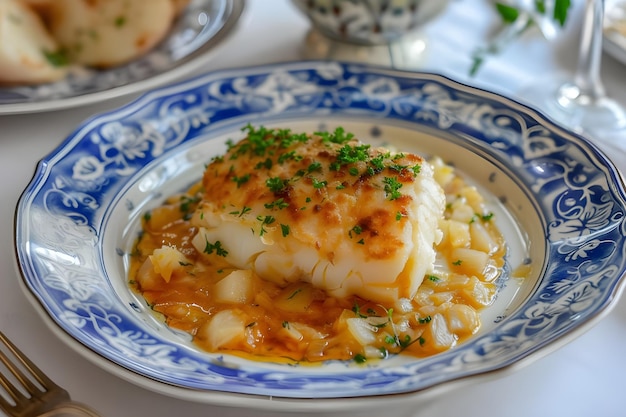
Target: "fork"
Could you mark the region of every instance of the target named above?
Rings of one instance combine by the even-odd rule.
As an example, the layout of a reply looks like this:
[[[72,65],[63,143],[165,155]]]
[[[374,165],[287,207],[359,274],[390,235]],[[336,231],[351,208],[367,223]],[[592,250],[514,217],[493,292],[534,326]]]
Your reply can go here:
[[[95,411],[84,405],[71,400],[69,393],[64,389],[55,383],[47,376],[10,341],[1,331],[0,340],[6,349],[0,349],[0,361],[11,375],[0,372],[0,386],[5,389],[0,394],[0,409],[12,417],[51,417],[55,416],[100,417]],[[11,360],[8,354],[10,352],[15,360]]]

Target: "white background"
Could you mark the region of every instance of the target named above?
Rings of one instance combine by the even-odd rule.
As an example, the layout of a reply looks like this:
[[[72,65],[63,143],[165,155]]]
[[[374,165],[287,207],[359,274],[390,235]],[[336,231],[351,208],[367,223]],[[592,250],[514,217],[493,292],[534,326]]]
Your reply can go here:
[[[13,234],[13,219],[16,202],[32,176],[37,161],[53,150],[80,122],[94,114],[122,105],[132,96],[71,110],[28,115],[0,116],[0,240],[0,328],[76,399],[88,403],[107,417],[143,416],[154,417],[219,415],[224,417],[276,415],[255,410],[241,410],[188,402],[164,396],[133,385],[94,365],[67,347],[45,324],[21,291],[14,265]],[[427,416],[526,417],[530,416],[609,417],[626,415],[626,358],[626,300],[623,300],[590,330],[559,349],[525,366],[486,380],[478,380],[450,392],[430,403],[416,405],[414,414]],[[522,87],[560,72],[571,73],[576,62],[582,0],[573,0],[574,9],[565,32],[550,44],[535,33],[529,33],[487,64],[475,79],[469,79],[470,53],[497,27],[498,19],[486,0],[454,0],[446,12],[423,28],[427,49],[421,55],[406,57],[403,66],[447,74],[459,80],[503,92],[514,97]],[[236,32],[223,44],[204,70],[301,59],[309,23],[288,0],[249,0],[247,9]],[[626,104],[625,65],[604,54],[602,76],[611,95]],[[610,151],[615,163],[626,170],[626,153]],[[386,415],[393,416],[395,411],[391,407]]]

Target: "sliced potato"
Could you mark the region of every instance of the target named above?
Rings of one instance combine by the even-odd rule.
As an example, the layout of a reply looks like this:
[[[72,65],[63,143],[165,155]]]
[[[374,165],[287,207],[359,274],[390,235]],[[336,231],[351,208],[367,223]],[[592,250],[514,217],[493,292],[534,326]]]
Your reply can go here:
[[[254,298],[253,287],[253,274],[251,270],[235,270],[215,284],[215,300],[219,302],[238,304],[243,304],[248,303]]]
[[[174,6],[171,0],[130,1],[126,0],[55,0],[50,8],[49,25],[52,35],[65,50],[72,61],[84,65],[105,68],[123,64],[144,54],[164,38],[171,26],[174,16]]]
[[[445,316],[447,320],[448,327],[451,332],[459,336],[473,334],[480,328],[480,318],[477,311],[468,305],[462,304],[452,304],[445,312]]]
[[[200,327],[196,336],[201,339],[205,340],[210,349],[214,350],[244,338],[246,322],[242,314],[234,310],[224,310],[217,313],[209,320]]]
[[[160,275],[164,281],[169,283],[173,274],[178,271],[184,271],[184,266],[190,263],[183,253],[172,247],[163,245],[161,248],[154,250],[153,254],[148,257],[154,267],[154,272]]]
[[[187,7],[190,2],[190,0],[171,0],[172,4],[174,8],[174,14],[177,16]],[[45,0],[33,0],[36,1],[47,1]]]
[[[41,18],[24,3],[14,0],[1,0],[0,5],[0,83],[11,84],[19,84],[24,83],[31,84],[57,81],[65,76],[68,68],[58,58],[59,45],[47,32]]]

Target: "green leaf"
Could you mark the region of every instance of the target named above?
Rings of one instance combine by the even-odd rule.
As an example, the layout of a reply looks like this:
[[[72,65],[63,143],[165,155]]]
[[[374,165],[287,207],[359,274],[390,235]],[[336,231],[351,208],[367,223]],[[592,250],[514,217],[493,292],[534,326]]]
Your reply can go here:
[[[504,22],[508,23],[512,23],[517,19],[519,15],[519,10],[516,8],[499,2],[495,4],[497,10]]]
[[[484,57],[482,56],[473,56],[472,61],[472,65],[469,72],[471,76],[475,76],[478,72],[478,71],[484,62]]]
[[[361,364],[366,362],[367,360],[367,359],[364,355],[359,353],[354,356],[354,361],[357,363]]]
[[[541,14],[545,14],[546,10],[545,0],[535,0],[535,7],[537,11]]]
[[[555,3],[554,15],[554,19],[562,26],[564,26],[571,3],[570,0],[556,0]]]

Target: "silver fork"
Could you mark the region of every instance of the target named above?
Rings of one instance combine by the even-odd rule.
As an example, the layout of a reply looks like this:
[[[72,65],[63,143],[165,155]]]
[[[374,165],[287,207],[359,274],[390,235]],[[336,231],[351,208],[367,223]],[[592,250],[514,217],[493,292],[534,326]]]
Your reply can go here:
[[[0,340],[5,348],[0,350],[0,360],[10,374],[0,373],[0,385],[4,390],[0,396],[0,409],[12,417],[51,417],[55,416],[100,417],[95,411],[85,405],[72,401],[67,391],[55,383],[48,377],[9,340],[1,331]]]

